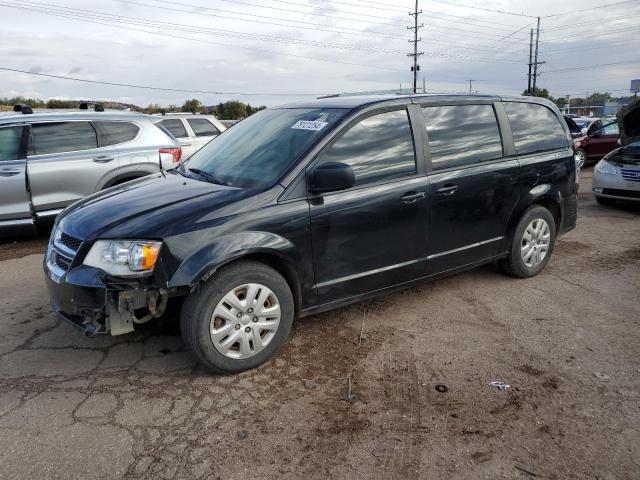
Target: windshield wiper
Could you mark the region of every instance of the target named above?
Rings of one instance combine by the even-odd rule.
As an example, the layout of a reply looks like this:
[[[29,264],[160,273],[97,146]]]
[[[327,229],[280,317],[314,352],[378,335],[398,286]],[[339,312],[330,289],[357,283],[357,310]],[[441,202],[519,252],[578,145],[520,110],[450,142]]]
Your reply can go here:
[[[203,170],[195,168],[187,168],[187,170],[203,177],[209,182],[225,186],[230,186],[229,183]]]

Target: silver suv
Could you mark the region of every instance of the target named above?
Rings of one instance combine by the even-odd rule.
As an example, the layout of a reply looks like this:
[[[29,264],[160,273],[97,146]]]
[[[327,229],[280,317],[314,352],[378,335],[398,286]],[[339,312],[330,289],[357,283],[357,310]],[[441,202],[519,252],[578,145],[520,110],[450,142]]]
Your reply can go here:
[[[0,237],[35,233],[38,221],[54,218],[64,207],[90,194],[121,183],[156,172],[173,167],[181,160],[180,143],[163,129],[155,125],[156,118],[140,114],[85,111],[56,113],[31,113],[28,107],[22,112],[0,113]]]

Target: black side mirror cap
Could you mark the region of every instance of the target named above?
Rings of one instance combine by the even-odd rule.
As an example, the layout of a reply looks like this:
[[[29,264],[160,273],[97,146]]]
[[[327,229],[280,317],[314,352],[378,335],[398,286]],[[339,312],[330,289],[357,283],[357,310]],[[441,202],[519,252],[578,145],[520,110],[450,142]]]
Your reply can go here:
[[[349,189],[355,185],[355,176],[352,166],[339,162],[329,162],[320,165],[311,171],[309,178],[309,192],[316,194]]]

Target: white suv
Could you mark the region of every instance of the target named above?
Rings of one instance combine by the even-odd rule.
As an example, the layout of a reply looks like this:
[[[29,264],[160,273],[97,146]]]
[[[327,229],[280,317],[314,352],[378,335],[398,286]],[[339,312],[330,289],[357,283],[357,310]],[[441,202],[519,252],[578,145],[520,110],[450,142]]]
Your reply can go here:
[[[227,129],[214,115],[182,113],[169,113],[161,115],[162,119],[158,123],[171,133],[181,144],[182,152],[182,159],[185,160],[211,140]]]

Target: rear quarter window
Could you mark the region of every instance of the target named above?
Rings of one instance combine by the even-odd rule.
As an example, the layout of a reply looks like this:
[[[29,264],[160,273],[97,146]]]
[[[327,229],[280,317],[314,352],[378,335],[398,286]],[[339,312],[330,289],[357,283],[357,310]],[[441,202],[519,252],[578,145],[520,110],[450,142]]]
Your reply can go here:
[[[104,147],[114,145],[131,141],[136,137],[140,129],[137,125],[129,122],[103,121],[92,122],[97,134],[98,147]]]
[[[159,122],[162,126],[168,130],[175,138],[183,138],[189,136],[182,122],[182,120],[178,119],[166,119]]]
[[[546,151],[569,147],[569,142],[563,126],[557,116],[546,106],[532,103],[504,102],[512,132],[516,153],[520,155]]]
[[[188,122],[192,129],[196,137],[205,136],[214,136],[220,134],[220,132],[209,120],[205,119],[187,119]]]

